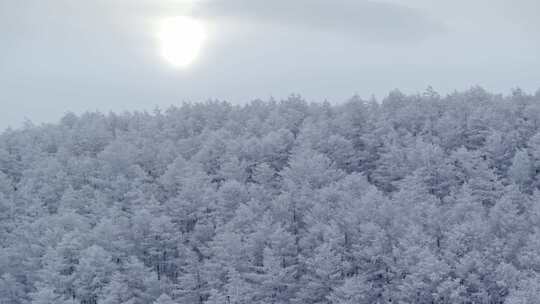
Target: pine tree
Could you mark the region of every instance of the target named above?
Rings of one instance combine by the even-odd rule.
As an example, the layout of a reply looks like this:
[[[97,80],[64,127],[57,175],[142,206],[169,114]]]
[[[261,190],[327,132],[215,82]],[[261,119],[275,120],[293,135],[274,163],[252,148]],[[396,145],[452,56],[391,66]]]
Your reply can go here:
[[[143,265],[144,264],[137,259],[131,256],[122,266],[120,270],[114,273],[108,285],[104,288],[98,303],[111,304],[121,304],[125,303],[142,304],[149,303],[156,299],[159,295],[159,284],[156,275]]]
[[[540,284],[539,279],[537,275],[533,275],[532,277],[526,278],[519,282],[519,287],[511,291],[508,297],[505,302],[509,304],[531,304],[536,303],[540,294]]]
[[[204,271],[198,254],[189,248],[181,247],[180,259],[182,263],[179,267],[180,274],[179,274],[177,283],[172,293],[174,299],[182,303],[197,303],[202,304],[208,296],[207,284]]]
[[[521,187],[524,191],[528,191],[528,187],[531,182],[531,178],[533,169],[533,165],[526,151],[522,150],[517,151],[512,160],[512,164],[509,169],[508,175],[512,181]]]
[[[166,294],[162,294],[159,298],[154,301],[153,304],[177,304],[176,302],[171,299],[171,297]]]
[[[331,248],[330,242],[327,241],[320,245],[315,251],[312,257],[306,258],[303,262],[306,273],[301,277],[301,287],[295,299],[300,303],[325,303],[332,290],[338,285],[343,274],[343,271],[341,263],[341,256],[337,253],[335,249]]]
[[[25,292],[25,287],[22,283],[17,281],[15,277],[8,273],[4,273],[0,278],[0,303],[4,303],[23,304],[29,303],[28,298]],[[36,300],[38,298],[33,298]]]
[[[367,304],[376,303],[377,295],[373,293],[372,284],[367,281],[361,276],[353,276],[345,280],[343,285],[340,286],[335,289],[328,298],[330,303],[341,304]]]
[[[60,302],[61,304],[62,300],[62,297],[54,292],[53,289],[46,287],[38,287],[37,291],[32,293],[31,296],[32,300],[31,303],[34,304],[56,304]]]
[[[75,273],[74,286],[76,293],[76,297],[82,304],[96,304],[101,292],[109,282],[111,279],[114,268],[111,255],[102,248],[98,246],[94,245],[82,251],[80,260]]]

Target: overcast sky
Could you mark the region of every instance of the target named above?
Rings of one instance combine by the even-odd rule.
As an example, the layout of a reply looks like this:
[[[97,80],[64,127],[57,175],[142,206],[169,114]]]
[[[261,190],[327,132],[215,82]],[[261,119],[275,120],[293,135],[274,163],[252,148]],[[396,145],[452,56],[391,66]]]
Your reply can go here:
[[[19,125],[27,118],[37,123],[57,121],[66,111],[80,112],[88,110],[115,111],[152,109],[156,106],[165,107],[185,101],[203,101],[210,98],[224,99],[236,103],[244,103],[254,98],[285,97],[292,93],[299,93],[311,101],[328,100],[339,103],[356,93],[366,98],[373,94],[380,96],[395,88],[412,93],[422,91],[429,85],[444,93],[479,85],[496,92],[505,93],[518,86],[532,93],[540,87],[540,19],[536,17],[540,9],[539,0],[389,0],[383,1],[341,0],[106,0],[81,1],[59,0],[0,0],[0,128]],[[186,69],[174,68],[160,57],[156,26],[162,18],[186,15],[201,19],[209,30],[208,38],[196,62]]]

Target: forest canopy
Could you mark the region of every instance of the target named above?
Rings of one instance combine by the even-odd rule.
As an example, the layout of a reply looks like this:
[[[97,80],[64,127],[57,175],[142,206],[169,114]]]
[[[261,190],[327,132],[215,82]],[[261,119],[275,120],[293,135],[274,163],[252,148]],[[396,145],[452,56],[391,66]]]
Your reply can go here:
[[[9,129],[0,134],[0,303],[29,304],[169,304],[327,303],[338,304],[403,303],[482,303],[533,304],[540,298],[540,93],[532,95],[517,89],[507,96],[490,93],[478,86],[465,91],[442,96],[430,88],[419,94],[407,95],[396,90],[380,101],[355,96],[343,104],[310,103],[295,94],[284,100],[256,100],[242,106],[220,101],[185,104],[151,112],[66,114],[58,123],[37,125],[29,123],[19,129]]]

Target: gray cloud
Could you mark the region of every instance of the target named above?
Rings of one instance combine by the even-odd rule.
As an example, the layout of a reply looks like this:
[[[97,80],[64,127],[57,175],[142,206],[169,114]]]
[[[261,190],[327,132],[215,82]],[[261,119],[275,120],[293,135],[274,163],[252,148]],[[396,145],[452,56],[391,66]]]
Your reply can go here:
[[[431,19],[420,11],[397,4],[358,0],[276,0],[272,1],[262,0],[209,0],[200,2],[194,13],[204,17],[228,19],[245,22],[248,26],[261,23],[273,26],[296,27],[303,29],[350,35],[365,40],[391,42],[417,41],[444,30],[444,25]]]
[[[311,100],[341,101],[356,92],[364,96],[374,93],[380,96],[397,87],[409,92],[424,89],[428,84],[445,92],[478,84],[495,91],[503,91],[518,85],[528,90],[537,90],[540,77],[538,19],[535,14],[540,6],[538,0],[466,0],[444,1],[422,0],[112,0],[75,1],[71,0],[36,0],[0,1],[0,130],[8,125],[19,125],[25,116],[36,122],[56,120],[66,111],[151,109],[156,105],[163,107],[186,100],[199,101],[208,98],[218,98],[240,103],[272,95],[278,98],[299,92]],[[204,19],[210,30],[209,38],[197,63],[185,70],[172,69],[159,55],[159,43],[155,37],[156,27],[160,18],[188,14]]]

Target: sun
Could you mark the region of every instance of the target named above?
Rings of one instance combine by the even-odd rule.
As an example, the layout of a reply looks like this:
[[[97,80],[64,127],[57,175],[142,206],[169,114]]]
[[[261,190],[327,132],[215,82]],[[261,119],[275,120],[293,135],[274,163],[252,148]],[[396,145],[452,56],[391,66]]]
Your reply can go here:
[[[206,30],[204,24],[200,21],[191,17],[182,16],[172,17],[161,20],[158,31],[158,36],[160,43],[162,57],[174,67],[184,68],[192,64],[197,58],[206,39]]]

